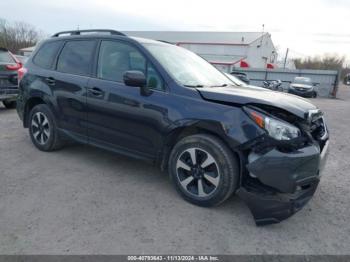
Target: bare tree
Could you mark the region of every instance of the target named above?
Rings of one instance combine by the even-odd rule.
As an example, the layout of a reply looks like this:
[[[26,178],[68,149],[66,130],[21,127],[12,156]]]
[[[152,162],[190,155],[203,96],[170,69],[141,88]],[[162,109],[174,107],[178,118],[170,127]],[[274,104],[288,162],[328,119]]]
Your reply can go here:
[[[331,55],[323,55],[325,56],[321,56],[309,57],[305,59],[295,59],[294,61],[297,69],[310,69],[331,70],[342,70],[345,61],[345,57],[343,56]]]
[[[29,24],[22,22],[18,22],[10,23],[4,19],[0,19],[0,47],[4,47],[14,53],[17,53],[19,49],[32,46],[36,44],[43,36],[44,34],[33,26]]]

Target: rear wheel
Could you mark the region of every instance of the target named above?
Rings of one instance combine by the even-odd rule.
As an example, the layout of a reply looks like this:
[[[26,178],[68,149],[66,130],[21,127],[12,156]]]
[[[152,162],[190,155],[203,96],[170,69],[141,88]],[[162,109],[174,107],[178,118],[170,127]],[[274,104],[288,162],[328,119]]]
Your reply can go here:
[[[63,142],[58,132],[56,122],[54,117],[50,109],[47,105],[43,104],[39,104],[32,109],[29,116],[29,132],[31,139],[33,143],[39,150],[46,151],[51,151],[59,149],[63,146]]]
[[[5,100],[4,102],[3,100],[3,103],[5,107],[5,108],[10,109],[16,108],[16,101],[9,101]]]
[[[198,134],[186,137],[179,141],[174,147],[170,155],[169,162],[169,172],[177,190],[182,196],[186,200],[194,204],[201,206],[214,206],[219,204],[226,200],[234,192],[237,187],[239,172],[238,163],[237,159],[225,144],[215,136]]]

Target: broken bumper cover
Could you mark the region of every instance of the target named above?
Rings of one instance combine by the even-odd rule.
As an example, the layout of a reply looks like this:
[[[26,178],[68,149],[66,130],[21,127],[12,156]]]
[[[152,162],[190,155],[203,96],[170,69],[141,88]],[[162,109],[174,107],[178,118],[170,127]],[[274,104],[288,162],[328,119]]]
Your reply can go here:
[[[298,211],[311,199],[317,188],[320,178],[321,173],[324,167],[327,157],[329,149],[329,141],[326,141],[321,153],[317,147],[311,148],[306,148],[295,154],[285,154],[281,153],[279,157],[276,152],[271,152],[261,156],[259,159],[247,165],[249,172],[253,171],[257,178],[267,190],[262,190],[253,183],[245,183],[237,192],[238,196],[247,204],[253,215],[257,226],[278,223],[294,214]]]

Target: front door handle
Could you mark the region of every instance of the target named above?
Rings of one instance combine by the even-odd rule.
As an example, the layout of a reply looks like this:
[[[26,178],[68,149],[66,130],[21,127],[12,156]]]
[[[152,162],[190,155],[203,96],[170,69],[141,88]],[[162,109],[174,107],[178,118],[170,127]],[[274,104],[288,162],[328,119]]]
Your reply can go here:
[[[52,86],[55,85],[56,80],[52,77],[48,77],[44,80],[46,80],[47,84]]]
[[[88,92],[93,95],[99,97],[101,97],[103,95],[103,91],[100,89],[96,87],[92,87],[94,88],[88,88]]]

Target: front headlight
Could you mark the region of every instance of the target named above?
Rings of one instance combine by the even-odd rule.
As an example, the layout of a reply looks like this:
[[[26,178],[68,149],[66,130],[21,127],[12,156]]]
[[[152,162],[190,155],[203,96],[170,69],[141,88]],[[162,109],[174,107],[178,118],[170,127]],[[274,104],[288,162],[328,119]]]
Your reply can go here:
[[[300,130],[296,127],[286,122],[267,115],[255,110],[249,108],[247,111],[249,115],[254,121],[257,124],[262,128],[266,130],[269,135],[273,138],[277,140],[290,140],[292,139],[300,136]]]

